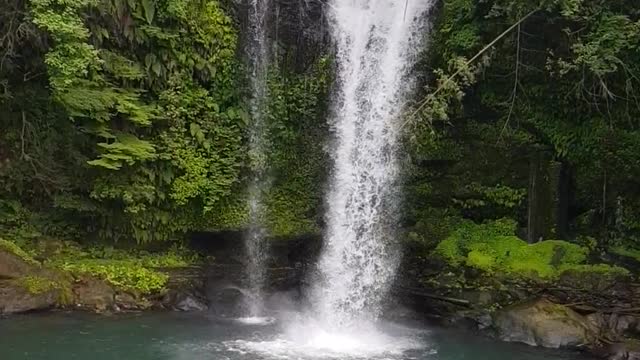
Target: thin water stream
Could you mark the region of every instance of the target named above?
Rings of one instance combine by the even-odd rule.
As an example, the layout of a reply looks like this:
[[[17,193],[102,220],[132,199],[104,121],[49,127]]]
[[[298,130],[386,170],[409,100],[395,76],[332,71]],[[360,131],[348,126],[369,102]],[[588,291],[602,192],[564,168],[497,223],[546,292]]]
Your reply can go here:
[[[245,269],[249,290],[253,293],[246,305],[248,319],[260,317],[263,312],[262,295],[266,274],[266,264],[268,256],[268,250],[266,241],[267,231],[264,225],[265,208],[264,197],[270,187],[267,156],[268,146],[268,140],[266,119],[267,83],[267,75],[269,63],[268,32],[268,13],[271,2],[267,0],[249,0],[248,15],[249,21],[247,47],[246,52],[249,60],[251,96],[250,107],[251,123],[249,127],[249,153],[251,176],[248,192],[249,202],[249,225],[245,237],[245,243],[247,264]]]

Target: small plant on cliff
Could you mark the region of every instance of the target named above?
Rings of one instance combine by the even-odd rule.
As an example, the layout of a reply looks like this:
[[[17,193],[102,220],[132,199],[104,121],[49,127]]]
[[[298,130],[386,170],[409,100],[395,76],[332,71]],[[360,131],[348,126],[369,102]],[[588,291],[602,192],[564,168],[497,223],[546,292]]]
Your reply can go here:
[[[513,239],[507,239],[503,237],[513,237],[517,224],[512,219],[502,219],[482,224],[476,224],[470,221],[462,221],[454,231],[436,247],[436,253],[453,265],[458,265],[463,263],[467,260],[467,256],[469,252],[476,250],[475,255],[476,257],[481,250],[495,250],[500,253],[509,251],[509,248],[515,240],[518,246],[523,242],[517,238]],[[504,247],[504,249],[497,249],[500,247]]]

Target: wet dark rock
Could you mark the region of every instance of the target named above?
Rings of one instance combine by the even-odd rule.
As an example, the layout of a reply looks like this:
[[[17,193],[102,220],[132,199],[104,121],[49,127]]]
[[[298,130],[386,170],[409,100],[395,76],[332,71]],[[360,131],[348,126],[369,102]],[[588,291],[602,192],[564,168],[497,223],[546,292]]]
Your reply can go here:
[[[129,293],[125,292],[118,292],[115,296],[114,310],[119,311],[140,311],[148,308],[152,305],[148,301],[139,299],[133,295]]]
[[[573,348],[591,345],[596,342],[598,330],[585,317],[565,306],[553,303],[545,299],[539,299],[518,304],[505,308],[496,312],[493,317],[493,325],[500,339],[511,342],[519,342],[534,346],[538,346],[550,348],[559,348],[564,347]]]
[[[216,315],[224,317],[238,317],[243,316],[246,312],[246,305],[249,295],[242,289],[232,285],[223,283],[215,283],[209,286],[208,291],[208,299],[211,305],[212,310]]]
[[[601,355],[608,360],[640,360],[640,341],[636,340],[626,340],[626,341],[609,345],[600,355]]]
[[[177,295],[175,302],[173,306],[174,310],[185,312],[193,312],[204,311],[208,310],[208,306],[206,302],[190,294],[181,293]]]

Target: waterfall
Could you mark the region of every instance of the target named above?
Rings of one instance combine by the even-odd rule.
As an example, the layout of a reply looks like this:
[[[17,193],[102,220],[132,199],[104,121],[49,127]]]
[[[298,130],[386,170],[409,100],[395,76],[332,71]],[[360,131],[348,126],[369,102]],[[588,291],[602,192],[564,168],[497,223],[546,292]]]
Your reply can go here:
[[[334,140],[329,149],[334,163],[326,200],[326,230],[324,247],[318,261],[309,295],[311,308],[304,312],[281,310],[279,316],[283,331],[282,335],[266,341],[239,341],[234,344],[245,351],[261,353],[268,357],[288,359],[321,358],[343,359],[386,358],[390,354],[398,355],[407,350],[421,348],[423,344],[415,341],[411,331],[383,321],[379,318],[399,261],[399,253],[394,247],[398,217],[400,164],[398,151],[401,116],[406,99],[414,87],[408,76],[415,63],[428,30],[428,12],[436,0],[327,0],[325,7],[329,26],[336,49],[337,75],[331,121]]]
[[[332,326],[347,327],[364,322],[373,322],[379,317],[383,300],[387,294],[398,263],[398,254],[389,243],[396,241],[394,232],[398,219],[397,211],[399,166],[398,159],[399,123],[405,97],[412,87],[407,75],[420,49],[426,15],[434,0],[331,0],[327,6],[330,30],[336,47],[337,79],[332,125],[335,135],[335,142],[331,150],[334,167],[327,199],[326,230],[325,246],[318,263],[319,278],[314,295],[316,312],[323,323]]]
[[[264,196],[270,185],[266,155],[268,149],[267,126],[265,120],[265,111],[267,95],[267,76],[269,61],[267,20],[270,0],[250,0],[248,12],[249,18],[249,33],[246,50],[249,59],[251,96],[250,111],[252,122],[249,127],[249,157],[252,176],[249,188],[249,228],[246,234],[245,245],[247,262],[246,269],[248,288],[252,295],[245,300],[249,318],[262,315],[263,311],[262,295],[266,274],[268,251],[266,241],[267,232],[263,221],[265,213]]]

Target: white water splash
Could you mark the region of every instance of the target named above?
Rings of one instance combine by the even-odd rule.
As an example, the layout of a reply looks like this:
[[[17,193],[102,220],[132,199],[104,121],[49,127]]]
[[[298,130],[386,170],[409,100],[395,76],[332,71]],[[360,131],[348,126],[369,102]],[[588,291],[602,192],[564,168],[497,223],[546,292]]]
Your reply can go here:
[[[258,317],[264,312],[262,300],[264,283],[266,278],[266,266],[268,255],[266,240],[267,232],[264,226],[265,207],[263,201],[264,195],[268,190],[270,186],[266,156],[268,145],[265,118],[265,107],[267,96],[267,74],[269,61],[267,16],[270,0],[250,0],[249,13],[249,38],[247,44],[247,53],[249,57],[251,71],[250,82],[252,93],[250,106],[252,122],[249,128],[249,156],[252,175],[252,180],[249,186],[249,228],[246,234],[245,245],[247,262],[246,266],[247,284],[251,296],[245,297],[245,303],[249,317]]]
[[[324,330],[316,324],[306,322],[304,323],[290,323],[285,332],[271,339],[257,340],[238,340],[224,342],[226,349],[232,351],[245,354],[258,355],[262,358],[295,360],[311,359],[315,360],[324,359],[353,359],[382,360],[407,359],[404,355],[408,350],[420,350],[421,354],[434,354],[434,351],[429,349],[429,344],[424,342],[424,331],[386,324],[383,330],[365,329],[356,334],[350,331],[344,332],[332,330]]]
[[[399,170],[397,151],[400,115],[405,97],[412,87],[407,78],[408,71],[413,65],[422,40],[425,36],[426,15],[434,0],[333,0],[328,5],[331,32],[337,47],[338,89],[335,100],[335,117],[333,125],[336,138],[332,151],[334,164],[331,186],[327,199],[328,208],[325,247],[318,263],[320,278],[314,292],[315,309],[324,329],[351,329],[361,332],[364,324],[375,322],[380,315],[382,302],[387,294],[398,263],[398,254],[389,244],[393,239],[397,221],[397,194]]]
[[[233,319],[237,322],[246,325],[269,325],[275,322],[277,320],[273,317],[261,317],[256,316],[252,317],[244,317]]]

